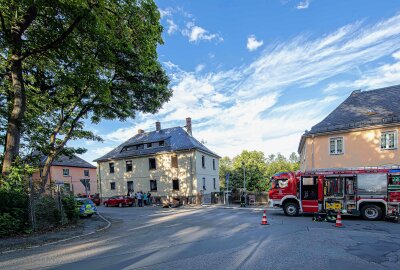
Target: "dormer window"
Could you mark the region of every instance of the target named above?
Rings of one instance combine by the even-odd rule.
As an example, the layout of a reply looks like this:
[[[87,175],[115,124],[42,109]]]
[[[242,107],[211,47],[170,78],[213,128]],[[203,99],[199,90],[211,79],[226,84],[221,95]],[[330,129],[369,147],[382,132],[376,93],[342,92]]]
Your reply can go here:
[[[126,146],[122,148],[121,152],[123,152],[128,151],[132,149],[130,146]]]
[[[144,149],[144,144],[138,144],[140,145],[136,145],[136,150]]]

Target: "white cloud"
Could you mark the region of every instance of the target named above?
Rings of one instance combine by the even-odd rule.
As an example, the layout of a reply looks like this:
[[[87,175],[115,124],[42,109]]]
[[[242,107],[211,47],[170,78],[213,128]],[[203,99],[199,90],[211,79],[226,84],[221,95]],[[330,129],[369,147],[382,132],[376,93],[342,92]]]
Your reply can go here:
[[[305,1],[300,1],[296,7],[296,9],[307,9],[309,7],[311,0],[303,0]]]
[[[400,84],[400,50],[392,54],[392,56],[396,61],[390,64],[384,64],[375,68],[373,68],[361,74],[359,78],[353,81],[341,81],[329,84],[324,90],[325,93],[331,93],[336,91],[345,90],[352,90],[361,89],[365,90],[370,89],[379,88],[387,86]]]
[[[168,8],[164,9],[159,8],[160,15],[161,19],[162,19],[166,17],[171,17],[172,15],[173,10],[172,8]]]
[[[208,41],[215,40],[219,42],[223,41],[223,38],[219,36],[220,35],[213,33],[215,34],[210,33],[202,27],[195,25],[194,21],[190,21],[192,22],[187,23],[185,29],[182,30],[182,35],[183,35],[189,38],[189,42],[195,43],[202,40]]]
[[[168,25],[167,33],[170,35],[174,33],[179,30],[179,28],[177,24],[176,25],[172,19],[168,19],[166,20]]]
[[[222,42],[223,38],[218,34],[214,33],[210,33],[209,31],[198,25],[196,25],[195,19],[193,15],[186,11],[181,7],[171,8],[173,7],[169,7],[164,9],[159,9],[160,14],[162,19],[166,24],[167,34],[171,35],[178,31],[184,36],[188,38],[190,43],[196,43],[202,41],[211,41]],[[178,16],[185,22],[182,24],[178,25],[174,18]]]
[[[247,40],[247,48],[249,51],[253,51],[257,49],[261,46],[263,45],[263,41],[258,41],[254,35],[250,35]]]
[[[235,155],[244,149],[263,151],[267,153],[281,152],[286,155],[296,150],[301,134],[318,122],[338,104],[343,97],[336,96],[329,92],[319,91],[315,93],[316,98],[301,98],[301,94],[296,95],[298,100],[287,102],[288,93],[285,91],[316,91],[305,88],[324,84],[325,80],[356,69],[362,66],[392,55],[395,62],[368,70],[361,75],[357,73],[352,75],[359,77],[346,85],[373,87],[380,84],[391,84],[400,79],[400,64],[398,60],[400,47],[400,14],[374,25],[365,25],[359,22],[345,26],[334,32],[315,39],[300,36],[288,42],[269,45],[257,59],[250,64],[225,71],[206,73],[189,72],[170,62],[164,63],[169,74],[174,95],[169,103],[165,104],[157,116],[146,115],[142,117],[143,121],[129,129],[121,129],[107,136],[109,140],[121,141],[135,134],[137,127],[152,127],[156,119],[161,121],[163,127],[183,125],[185,117],[191,116],[193,120],[193,131],[196,138],[207,141],[207,146],[221,155]],[[344,82],[337,82],[337,86]]]
[[[392,57],[397,60],[400,60],[400,50],[392,54]]]
[[[197,73],[202,71],[205,67],[205,65],[204,64],[200,64],[196,66],[195,70]]]

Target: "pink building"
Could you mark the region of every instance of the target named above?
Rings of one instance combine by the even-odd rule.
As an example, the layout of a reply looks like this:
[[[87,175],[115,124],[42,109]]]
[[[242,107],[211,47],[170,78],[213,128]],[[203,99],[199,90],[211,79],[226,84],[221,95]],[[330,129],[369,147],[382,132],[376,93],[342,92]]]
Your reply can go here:
[[[54,183],[64,183],[64,189],[69,190],[75,195],[80,194],[93,194],[97,193],[97,182],[96,167],[84,160],[74,155],[73,157],[63,156],[59,157],[52,165],[50,171],[49,182]],[[40,172],[34,174],[32,179],[40,179],[40,174],[42,171],[41,169]],[[41,159],[42,163],[46,157],[42,157]]]

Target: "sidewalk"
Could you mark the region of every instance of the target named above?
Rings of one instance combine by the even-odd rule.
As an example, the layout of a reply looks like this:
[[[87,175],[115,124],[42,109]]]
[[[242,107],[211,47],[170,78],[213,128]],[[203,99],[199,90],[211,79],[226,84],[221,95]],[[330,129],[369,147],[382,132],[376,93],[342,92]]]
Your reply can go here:
[[[107,220],[103,218],[98,215],[95,215],[90,218],[85,218],[79,220],[78,224],[65,227],[58,228],[52,231],[42,232],[36,234],[16,236],[5,238],[0,238],[0,254],[5,253],[11,252],[22,249],[32,248],[44,245],[66,241],[95,233],[96,232],[106,229],[111,225]]]

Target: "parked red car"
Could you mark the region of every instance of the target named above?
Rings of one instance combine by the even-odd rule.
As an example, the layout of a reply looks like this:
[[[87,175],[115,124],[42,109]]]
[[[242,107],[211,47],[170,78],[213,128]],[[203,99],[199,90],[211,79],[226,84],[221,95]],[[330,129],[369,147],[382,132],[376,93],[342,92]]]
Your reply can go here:
[[[105,207],[112,206],[117,206],[121,207],[126,206],[133,206],[135,202],[135,199],[130,197],[124,196],[113,196],[103,202],[103,203]]]

